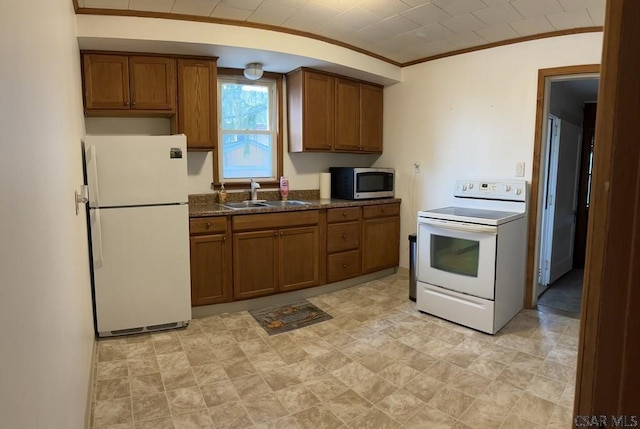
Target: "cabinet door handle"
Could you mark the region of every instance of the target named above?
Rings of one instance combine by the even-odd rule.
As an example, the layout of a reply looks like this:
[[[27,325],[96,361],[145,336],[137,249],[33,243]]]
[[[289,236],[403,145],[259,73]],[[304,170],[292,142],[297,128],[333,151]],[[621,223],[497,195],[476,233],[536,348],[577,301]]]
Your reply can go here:
[[[279,233],[279,236],[282,236],[283,234],[281,230]]]
[[[278,237],[278,233],[276,230],[274,233],[274,237]]]
[[[131,104],[132,107],[135,107],[136,106],[136,102],[134,101],[132,101]]]
[[[129,106],[129,102],[128,100],[124,100],[123,102],[123,106]]]
[[[223,236],[222,240],[224,241],[222,242],[226,242],[227,238],[226,236],[227,235]]]

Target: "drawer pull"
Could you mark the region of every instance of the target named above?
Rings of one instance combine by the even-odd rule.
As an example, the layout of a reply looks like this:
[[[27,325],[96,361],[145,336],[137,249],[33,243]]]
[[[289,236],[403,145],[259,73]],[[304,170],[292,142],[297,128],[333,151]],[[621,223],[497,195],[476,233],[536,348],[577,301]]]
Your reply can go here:
[[[206,227],[207,229],[211,227],[211,222],[207,222],[206,225]]]
[[[342,234],[342,239],[346,240],[347,238],[347,234]]]
[[[345,263],[343,263],[342,266],[342,268],[346,269],[347,268],[347,264]]]
[[[343,217],[347,217],[347,213],[345,212],[343,212],[342,215]]]

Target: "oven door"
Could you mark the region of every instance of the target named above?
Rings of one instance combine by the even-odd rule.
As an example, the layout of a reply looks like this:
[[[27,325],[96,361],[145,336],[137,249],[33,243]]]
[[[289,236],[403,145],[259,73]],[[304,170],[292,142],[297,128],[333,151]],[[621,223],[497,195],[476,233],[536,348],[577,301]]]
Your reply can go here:
[[[418,222],[417,245],[417,270],[416,275],[418,281],[478,297],[494,300],[496,256],[497,227],[467,223],[419,217]]]

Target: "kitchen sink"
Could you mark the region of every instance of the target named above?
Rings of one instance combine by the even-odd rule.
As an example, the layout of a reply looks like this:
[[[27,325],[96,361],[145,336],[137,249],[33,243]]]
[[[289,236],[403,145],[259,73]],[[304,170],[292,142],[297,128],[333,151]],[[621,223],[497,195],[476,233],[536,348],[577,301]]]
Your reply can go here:
[[[228,202],[221,205],[227,208],[236,210],[240,209],[255,208],[278,207],[285,207],[302,206],[310,204],[310,203],[302,201],[294,200],[281,201],[277,200],[269,201],[261,200],[255,201],[249,201],[236,202]]]
[[[264,203],[266,202],[260,202],[244,201],[242,202],[229,202],[222,204],[225,207],[231,209],[238,209],[255,208],[259,208],[270,207]]]
[[[309,205],[310,203],[302,201],[295,200],[291,200],[283,201],[275,200],[277,201],[267,201],[263,203],[266,205],[272,207],[283,207],[300,206]]]

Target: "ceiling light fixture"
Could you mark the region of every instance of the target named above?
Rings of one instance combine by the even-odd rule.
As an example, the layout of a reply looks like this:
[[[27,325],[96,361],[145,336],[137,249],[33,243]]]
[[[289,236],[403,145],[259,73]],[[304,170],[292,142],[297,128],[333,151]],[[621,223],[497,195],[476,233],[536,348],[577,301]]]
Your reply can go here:
[[[260,63],[249,63],[244,70],[244,75],[247,79],[252,80],[256,80],[260,79],[263,75],[262,64]]]

